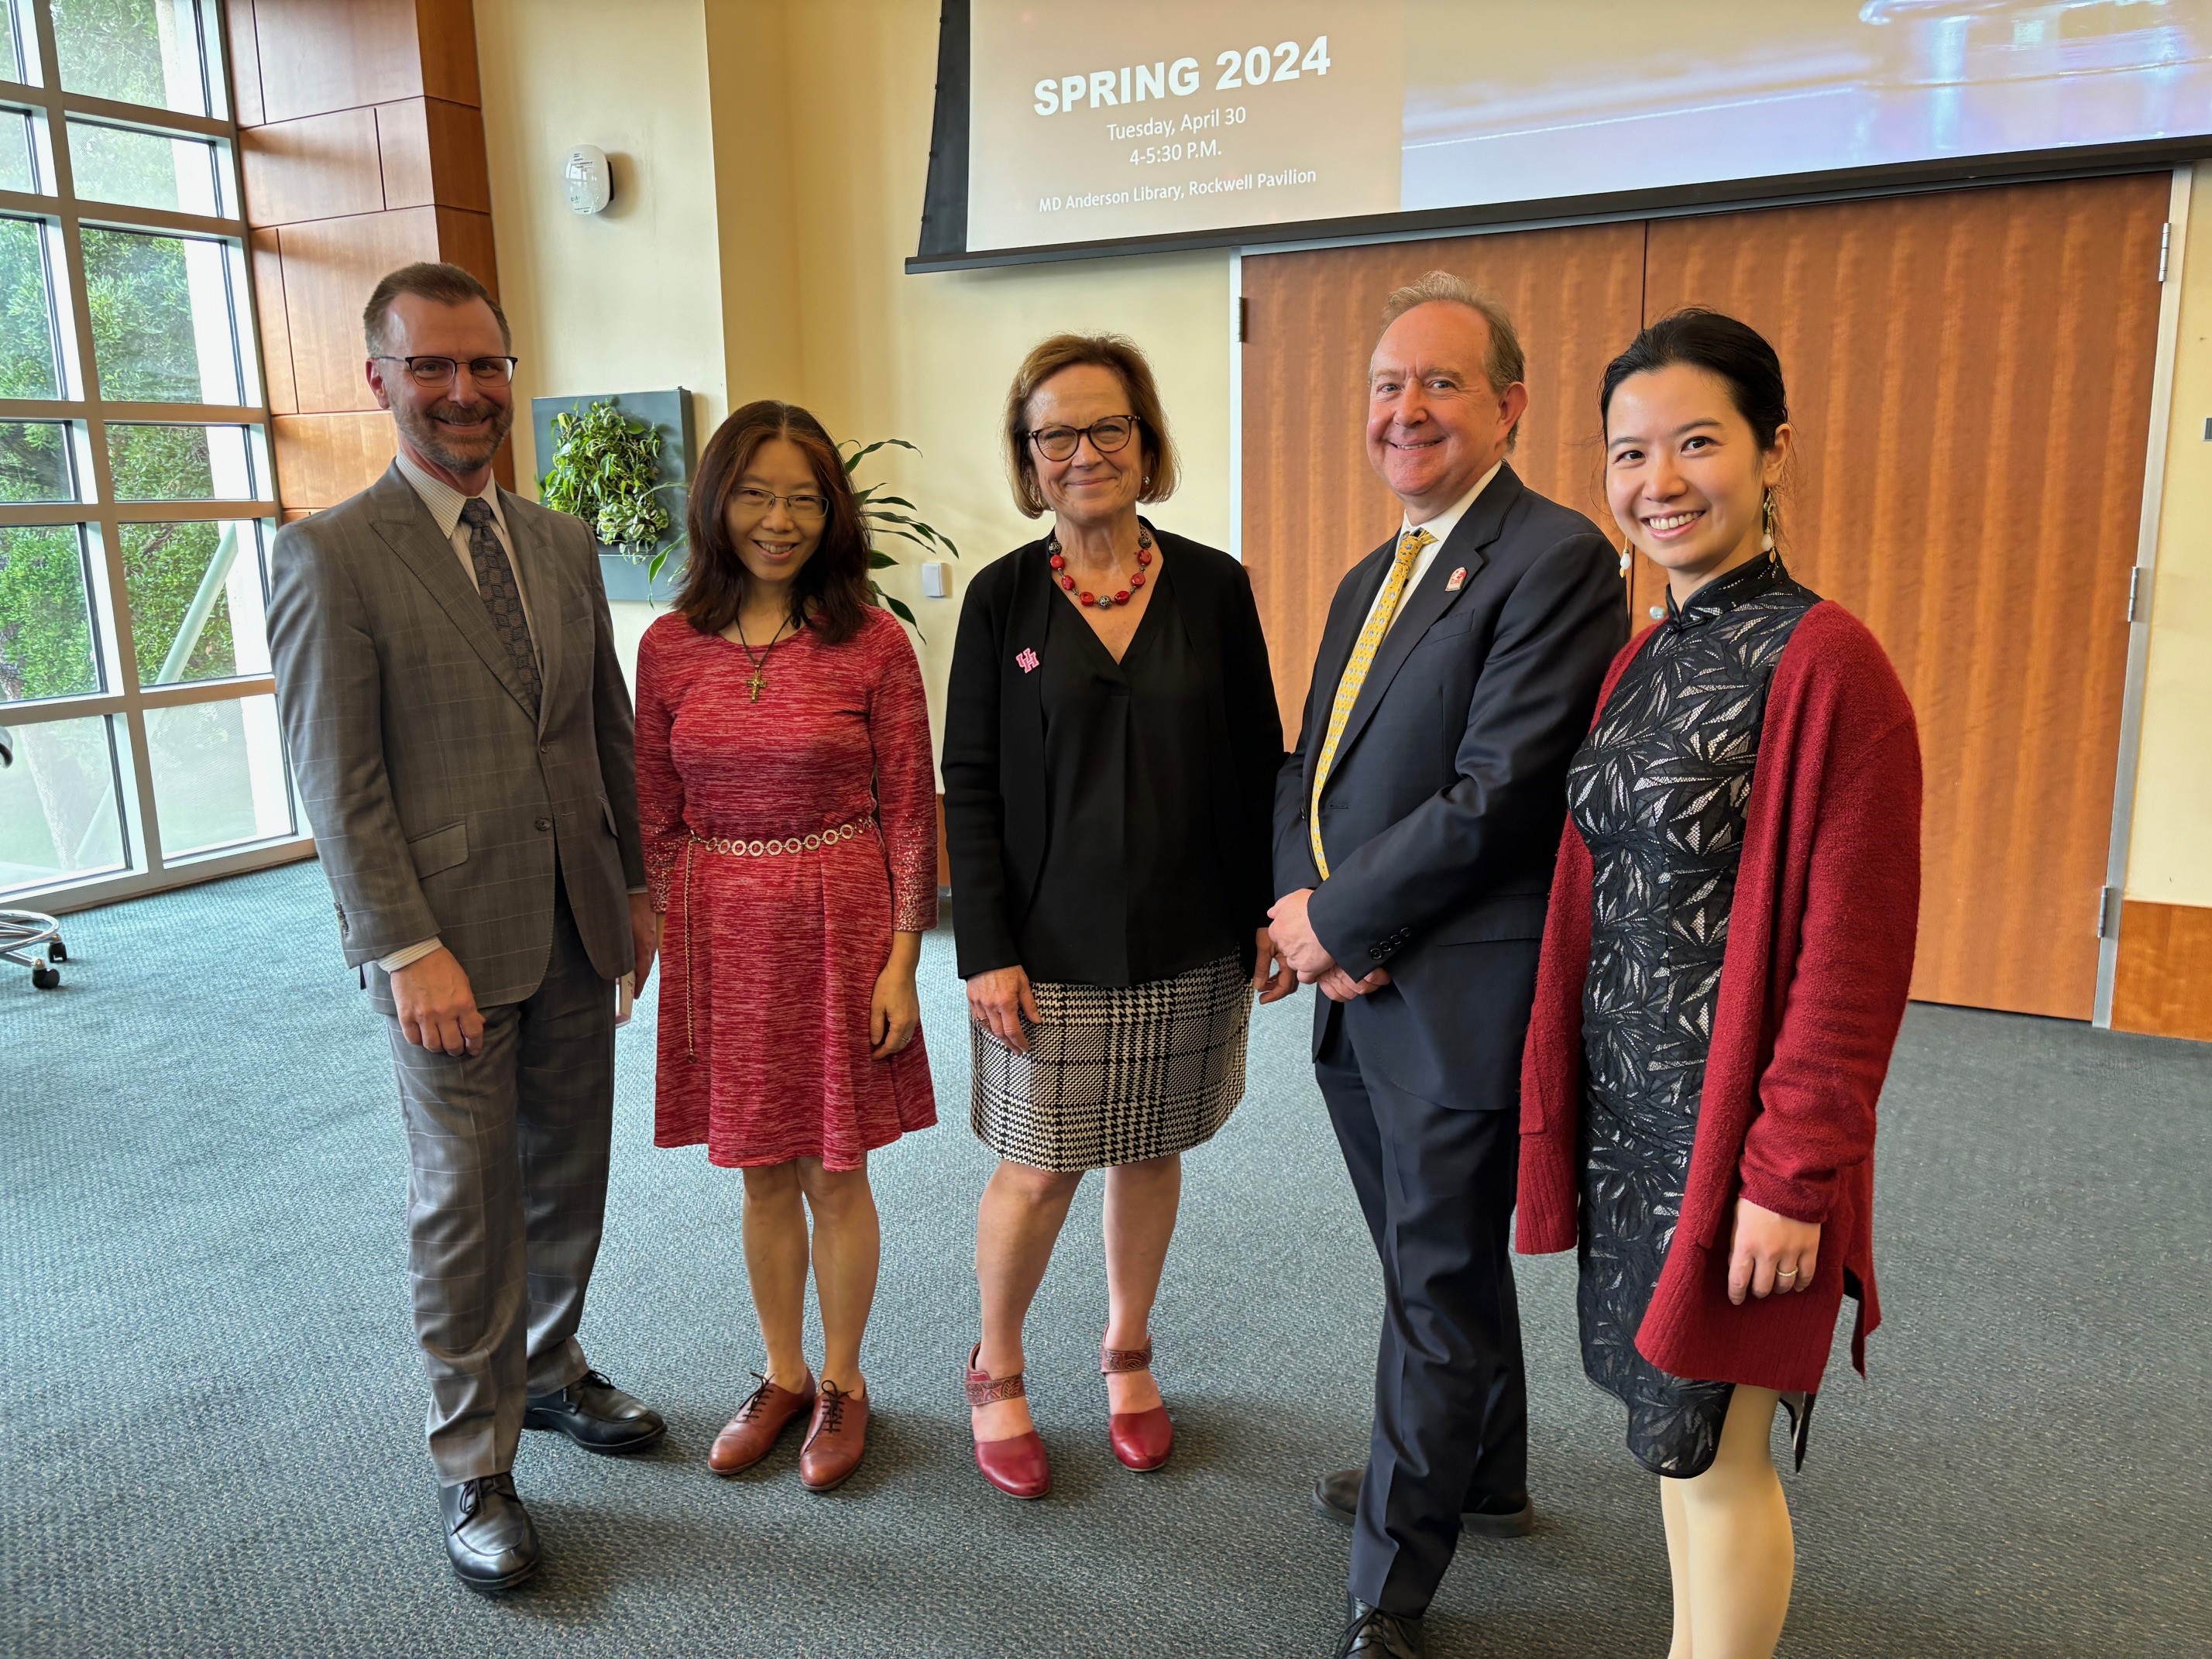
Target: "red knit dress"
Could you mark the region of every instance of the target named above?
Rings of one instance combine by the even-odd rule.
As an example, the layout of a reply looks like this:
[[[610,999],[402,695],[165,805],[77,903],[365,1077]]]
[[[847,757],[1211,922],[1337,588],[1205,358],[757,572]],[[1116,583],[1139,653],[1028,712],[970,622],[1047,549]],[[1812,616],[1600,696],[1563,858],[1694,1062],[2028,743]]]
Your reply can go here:
[[[935,795],[927,703],[915,653],[898,622],[873,609],[852,640],[829,646],[810,628],[772,647],[758,701],[750,693],[753,666],[742,646],[666,615],[643,635],[638,656],[636,754],[640,810],[653,905],[666,915],[661,957],[655,1143],[663,1147],[706,1143],[710,1163],[732,1167],[773,1165],[806,1155],[838,1171],[861,1167],[866,1153],[937,1121],[923,1037],[885,1061],[872,1058],[868,1027],[872,994],[896,932],[932,928],[937,911]]]

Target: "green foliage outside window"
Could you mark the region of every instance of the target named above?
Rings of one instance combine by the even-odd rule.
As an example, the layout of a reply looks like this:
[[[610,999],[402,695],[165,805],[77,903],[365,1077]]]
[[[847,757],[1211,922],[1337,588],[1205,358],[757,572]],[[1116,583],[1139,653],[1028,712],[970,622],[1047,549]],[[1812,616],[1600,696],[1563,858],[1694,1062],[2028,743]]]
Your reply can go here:
[[[165,108],[182,104],[197,112],[204,112],[204,99],[195,96],[179,100],[168,97],[167,61],[190,73],[198,52],[196,44],[173,37],[179,19],[167,0],[50,0],[63,87],[119,101]],[[164,41],[165,28],[173,38]]]
[[[176,239],[87,228],[82,234],[96,361],[105,397],[150,401],[200,401],[201,380],[184,245]],[[81,532],[73,526],[0,531],[0,702],[77,694],[95,690]],[[205,522],[128,526],[123,551],[141,682],[154,681],[221,541],[222,526]],[[46,240],[32,221],[0,218],[0,398],[52,398],[60,392],[51,319],[67,305],[50,304]],[[210,493],[210,457],[204,428],[179,425],[110,428],[110,457],[118,501],[205,500]],[[57,422],[0,422],[0,501],[35,501],[76,497],[66,429]],[[180,678],[221,678],[236,672],[228,599],[218,599]],[[143,2],[105,0],[105,3],[56,5],[57,23],[73,12],[83,41],[96,41],[106,26],[131,37]],[[158,61],[116,94],[159,105],[161,84]]]

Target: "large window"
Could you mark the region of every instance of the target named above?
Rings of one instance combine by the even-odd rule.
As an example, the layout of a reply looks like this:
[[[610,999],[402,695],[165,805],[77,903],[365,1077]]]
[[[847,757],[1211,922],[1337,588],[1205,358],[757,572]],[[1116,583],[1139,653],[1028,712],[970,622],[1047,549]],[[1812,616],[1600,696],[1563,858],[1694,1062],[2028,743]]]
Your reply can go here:
[[[242,241],[235,155],[216,0],[0,0],[0,724],[12,733],[15,763],[0,773],[0,903],[118,896],[256,863],[297,847],[301,829],[278,729],[265,634],[266,543],[276,511]]]

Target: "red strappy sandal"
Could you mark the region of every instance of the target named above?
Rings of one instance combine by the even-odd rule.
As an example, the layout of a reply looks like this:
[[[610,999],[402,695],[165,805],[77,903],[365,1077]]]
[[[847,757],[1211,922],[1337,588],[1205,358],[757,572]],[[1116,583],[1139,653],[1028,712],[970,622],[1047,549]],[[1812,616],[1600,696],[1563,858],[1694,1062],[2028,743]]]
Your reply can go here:
[[[1109,1413],[1109,1441],[1117,1460],[1134,1472],[1148,1472],[1158,1469],[1170,1458],[1173,1447],[1173,1427],[1167,1408],[1163,1406],[1136,1413]],[[1122,1350],[1102,1346],[1102,1376],[1150,1370],[1153,1348],[1149,1340],[1141,1350]]]
[[[1006,1439],[975,1441],[975,1457],[980,1471],[993,1486],[1012,1497],[1027,1500],[1043,1497],[1050,1489],[1050,1469],[1042,1438],[1034,1431]],[[1024,1373],[996,1380],[977,1366],[980,1342],[971,1352],[965,1376],[965,1395],[971,1407],[979,1407],[1026,1395]]]

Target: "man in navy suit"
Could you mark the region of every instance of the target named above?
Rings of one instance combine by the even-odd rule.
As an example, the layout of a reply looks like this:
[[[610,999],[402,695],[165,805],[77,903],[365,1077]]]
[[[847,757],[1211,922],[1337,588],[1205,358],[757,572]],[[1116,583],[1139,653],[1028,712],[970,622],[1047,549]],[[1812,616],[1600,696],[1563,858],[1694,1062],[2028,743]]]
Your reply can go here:
[[[1525,1381],[1507,1234],[1516,1173],[1520,1063],[1570,761],[1589,724],[1604,672],[1628,632],[1616,554],[1589,520],[1525,488],[1505,459],[1528,398],[1519,342],[1503,309],[1457,277],[1436,271],[1391,296],[1370,366],[1366,441],[1370,461],[1405,508],[1401,529],[1346,575],[1332,602],[1297,747],[1277,788],[1273,936],[1303,981],[1316,984],[1316,1071],[1383,1270],[1386,1295],[1368,1465],[1322,1476],[1315,1495],[1325,1511],[1352,1520],[1349,1620],[1337,1653],[1406,1658],[1422,1653],[1422,1621],[1464,1527],[1495,1535],[1528,1531]]]

